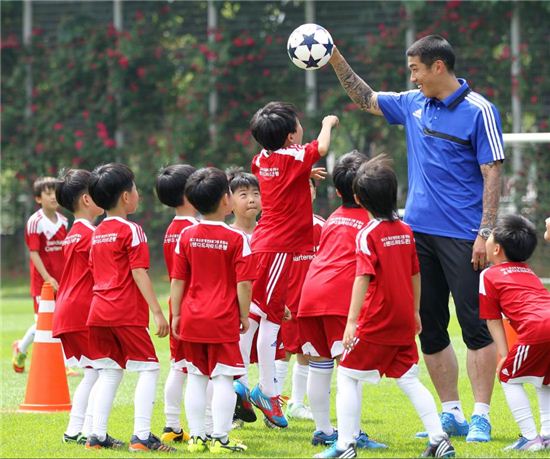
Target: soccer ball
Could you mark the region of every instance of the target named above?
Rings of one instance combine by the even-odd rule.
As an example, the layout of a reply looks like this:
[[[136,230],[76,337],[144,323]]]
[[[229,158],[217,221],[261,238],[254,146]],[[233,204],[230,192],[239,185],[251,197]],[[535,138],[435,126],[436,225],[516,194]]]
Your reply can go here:
[[[287,44],[287,51],[290,58],[293,63],[300,68],[307,70],[315,70],[320,68],[328,62],[332,54],[334,45],[332,37],[326,29],[316,24],[309,23],[301,25],[293,31],[289,37]]]

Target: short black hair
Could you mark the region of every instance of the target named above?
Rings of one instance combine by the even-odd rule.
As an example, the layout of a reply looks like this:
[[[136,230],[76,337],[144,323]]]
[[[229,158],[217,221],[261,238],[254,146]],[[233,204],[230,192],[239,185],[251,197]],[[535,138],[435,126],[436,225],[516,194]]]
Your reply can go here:
[[[79,198],[85,193],[88,193],[88,189],[91,175],[89,171],[82,169],[69,169],[62,172],[56,184],[55,193],[56,191],[56,199],[60,205],[72,213],[76,212]]]
[[[130,192],[134,184],[134,174],[128,166],[118,163],[108,163],[110,164],[101,165],[97,167],[92,171],[89,186],[90,195],[95,203],[101,208],[105,210],[109,210],[113,208],[117,205],[119,199],[123,192]]]
[[[507,215],[498,219],[492,234],[495,242],[501,246],[507,259],[512,262],[522,262],[531,257],[537,245],[537,235],[535,225],[523,216],[515,215]]]
[[[454,72],[455,60],[455,53],[450,43],[442,36],[436,34],[423,37],[415,42],[407,49],[406,54],[408,56],[418,56],[423,64],[429,67],[437,60],[443,61],[450,72]]]
[[[262,147],[269,151],[275,151],[282,148],[289,134],[296,132],[297,128],[298,116],[296,108],[291,103],[276,101],[269,103],[255,113],[250,122],[250,129],[253,136]]]
[[[332,172],[333,182],[341,197],[343,207],[354,208],[359,207],[354,198],[353,183],[360,166],[368,160],[367,156],[357,150],[354,150],[341,156],[336,163]]]
[[[229,193],[229,184],[226,173],[221,170],[213,167],[209,167],[199,169],[192,174],[187,181],[185,192],[185,196],[194,207],[203,215],[215,212],[218,208],[221,200],[224,195]]]
[[[40,197],[43,191],[50,190],[55,190],[57,181],[54,177],[45,176],[43,177],[39,177],[34,181],[33,186],[33,195],[36,197]]]
[[[393,221],[398,219],[397,210],[397,178],[392,166],[392,160],[384,153],[373,158],[361,165],[353,183],[353,189],[362,207],[366,208],[375,218],[381,218]]]
[[[257,188],[259,191],[259,183],[257,179],[253,174],[245,172],[243,168],[235,166],[226,169],[226,172],[230,188],[233,193],[240,188],[250,189],[248,188]]]
[[[184,204],[184,193],[187,180],[191,174],[197,170],[193,166],[185,164],[174,164],[161,169],[156,181],[156,192],[160,202],[167,206],[175,208]]]

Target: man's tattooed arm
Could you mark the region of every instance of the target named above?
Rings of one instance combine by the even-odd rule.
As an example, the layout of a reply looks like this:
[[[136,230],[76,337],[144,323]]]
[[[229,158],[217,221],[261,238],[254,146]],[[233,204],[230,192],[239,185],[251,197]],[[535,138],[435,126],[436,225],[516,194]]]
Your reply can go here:
[[[329,62],[331,63],[340,82],[350,98],[363,110],[376,115],[381,115],[383,114],[379,107],[377,99],[377,93],[355,73],[336,48]]]
[[[483,178],[483,213],[480,227],[486,227],[493,228],[495,225],[498,212],[500,197],[500,187],[502,163],[501,161],[491,162],[480,166],[481,171]]]

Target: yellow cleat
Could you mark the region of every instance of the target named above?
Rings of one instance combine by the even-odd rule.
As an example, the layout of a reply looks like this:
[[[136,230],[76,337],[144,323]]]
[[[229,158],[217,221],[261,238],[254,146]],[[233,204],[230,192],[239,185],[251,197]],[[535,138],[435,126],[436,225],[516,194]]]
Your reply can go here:
[[[243,444],[240,440],[232,440],[228,438],[224,444],[221,439],[217,438],[213,438],[210,443],[209,448],[210,453],[217,454],[224,454],[236,452],[243,452],[247,450],[247,446]]]
[[[184,441],[190,441],[190,435],[182,429],[178,432],[175,432],[171,427],[165,427],[161,436],[161,442],[175,442],[180,443]]]

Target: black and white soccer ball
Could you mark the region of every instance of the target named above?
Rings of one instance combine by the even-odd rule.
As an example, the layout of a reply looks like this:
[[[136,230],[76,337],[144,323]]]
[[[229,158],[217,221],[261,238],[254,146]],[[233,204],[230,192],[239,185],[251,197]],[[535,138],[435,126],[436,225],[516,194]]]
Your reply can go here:
[[[293,31],[289,37],[287,44],[287,51],[290,58],[293,63],[300,68],[307,70],[315,70],[320,68],[328,62],[332,54],[334,46],[333,39],[326,29],[316,24],[310,23],[301,25]]]

